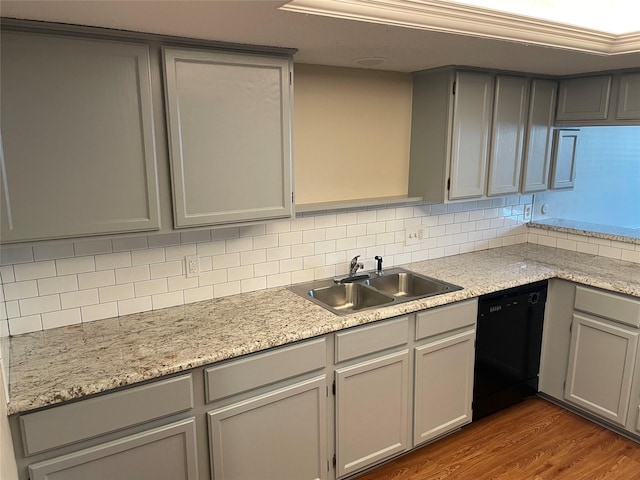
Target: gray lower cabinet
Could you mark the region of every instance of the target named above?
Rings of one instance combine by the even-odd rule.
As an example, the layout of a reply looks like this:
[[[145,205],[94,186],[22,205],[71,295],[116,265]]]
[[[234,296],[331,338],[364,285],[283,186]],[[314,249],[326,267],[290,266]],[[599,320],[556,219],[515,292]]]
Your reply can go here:
[[[416,318],[416,345],[414,349],[415,373],[414,398],[413,447],[432,440],[471,422],[472,418],[473,384],[474,373],[477,303],[475,299],[417,313]]]
[[[164,73],[175,228],[246,222],[276,218],[289,218],[293,215],[291,131],[291,62],[289,57],[241,54],[218,51],[163,47]]]
[[[198,480],[198,473],[195,424],[194,417],[185,420],[150,430],[91,448],[29,465],[30,480]]]
[[[413,445],[415,446],[440,436],[471,422],[472,416],[475,329],[471,329],[415,348],[415,373]]]
[[[336,370],[336,443],[337,477],[342,477],[375,464],[404,451],[408,448],[407,428],[408,422],[409,350],[405,350],[386,355]]]
[[[314,480],[327,478],[326,393],[326,376],[322,375],[292,385],[208,412],[212,469],[214,480],[257,480],[261,479],[286,480]]]
[[[2,71],[0,117],[1,142],[0,147],[0,241],[4,243],[101,234],[157,230],[160,226],[157,171],[150,72],[149,47],[142,43],[111,41],[70,36],[3,31],[1,39],[1,67]]]
[[[583,315],[575,314],[573,318],[571,343],[565,390],[565,399],[598,416],[621,426],[626,424],[638,339],[638,332]]]

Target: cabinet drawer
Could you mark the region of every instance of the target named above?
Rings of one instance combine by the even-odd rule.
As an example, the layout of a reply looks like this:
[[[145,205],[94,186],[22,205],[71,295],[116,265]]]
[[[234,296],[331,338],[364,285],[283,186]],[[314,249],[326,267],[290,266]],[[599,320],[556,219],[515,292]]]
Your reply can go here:
[[[349,331],[336,334],[335,339],[335,362],[338,363],[355,358],[406,344],[408,341],[408,317],[405,316],[391,321],[364,327],[360,327]]]
[[[126,480],[143,479],[166,480],[198,480],[197,465],[195,417],[185,420],[77,452],[30,465],[29,472],[31,480],[67,480],[110,479]]]
[[[477,298],[442,307],[431,309],[417,314],[416,329],[416,340],[420,340],[429,337],[469,326],[475,325],[477,317]]]
[[[20,420],[25,454],[30,455],[80,441],[181,412],[193,408],[193,392],[192,377],[190,374],[110,394],[21,416]]]
[[[324,368],[326,364],[326,347],[325,338],[279,349],[222,365],[205,369],[206,395],[207,404],[230,396],[268,385],[300,375]]]
[[[581,286],[576,286],[576,291],[574,307],[575,309],[635,327],[640,327],[640,300],[587,287]]]

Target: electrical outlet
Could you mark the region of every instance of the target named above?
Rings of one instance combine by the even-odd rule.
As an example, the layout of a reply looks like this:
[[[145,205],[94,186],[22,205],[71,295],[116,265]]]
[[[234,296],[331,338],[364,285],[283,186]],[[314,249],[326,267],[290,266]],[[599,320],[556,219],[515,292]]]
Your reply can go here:
[[[528,221],[527,222],[531,220],[532,206],[530,205],[525,205],[524,210],[524,221]]]
[[[424,228],[419,225],[417,226],[407,227],[405,231],[405,245],[409,246],[410,245],[414,245],[419,243],[423,240],[424,236]]]
[[[200,265],[199,258],[196,254],[192,256],[185,256],[186,274],[186,278],[190,278],[199,276],[200,270]]]

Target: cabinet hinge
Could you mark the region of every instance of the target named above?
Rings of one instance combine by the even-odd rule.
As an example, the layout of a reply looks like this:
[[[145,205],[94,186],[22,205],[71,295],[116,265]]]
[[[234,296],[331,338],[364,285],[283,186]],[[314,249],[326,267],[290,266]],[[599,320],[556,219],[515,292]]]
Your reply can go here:
[[[331,471],[330,470],[330,464],[328,460],[327,461],[327,472]]]
[[[456,93],[456,83],[458,83],[454,81],[453,83],[452,90],[452,94],[455,95]]]
[[[570,325],[569,330],[571,334],[572,332],[572,325],[574,324],[570,323]]]
[[[294,198],[294,192],[292,192],[291,197],[292,204],[293,203],[295,203]]]
[[[333,467],[336,468],[337,464],[336,454],[334,454],[333,457]]]
[[[336,394],[336,383],[334,380],[332,387],[332,392],[335,397]]]
[[[292,84],[292,72],[289,72],[289,82],[291,86]]]
[[[447,183],[447,188],[448,192],[450,190],[451,180],[452,179],[448,178]]]

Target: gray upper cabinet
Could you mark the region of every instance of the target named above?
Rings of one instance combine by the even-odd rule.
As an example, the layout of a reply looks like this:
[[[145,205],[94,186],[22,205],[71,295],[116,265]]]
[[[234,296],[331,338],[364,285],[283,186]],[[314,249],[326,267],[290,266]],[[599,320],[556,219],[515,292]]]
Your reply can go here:
[[[440,203],[452,200],[482,197],[485,192],[494,89],[494,76],[489,74],[474,72],[458,72],[448,69],[414,73],[409,182],[409,196],[422,196],[426,201]]]
[[[616,119],[633,119],[640,120],[640,73],[633,74],[622,74],[619,79],[618,100],[617,106]]]
[[[561,121],[604,120],[607,118],[611,91],[612,79],[611,75],[577,78],[562,80],[559,87],[558,106],[556,120]]]
[[[524,140],[529,100],[529,79],[521,77],[497,76],[496,78],[491,141],[491,152],[489,160],[489,175],[487,189],[487,195],[491,196],[517,193],[520,187]]]
[[[0,208],[2,243],[111,233],[156,230],[160,227],[148,45],[65,36],[3,31],[1,39],[1,94],[0,129],[2,138],[0,156]]]
[[[553,127],[556,103],[557,82],[548,80],[532,79],[531,86],[527,132],[523,162],[521,193],[527,193],[546,190],[548,186],[551,159]]]
[[[167,118],[169,139],[175,228],[245,222],[293,216],[290,102],[291,62],[289,57],[243,54],[215,51],[164,47],[163,51]]]
[[[578,143],[580,130],[578,129],[556,129],[554,133],[552,163],[550,186],[551,189],[573,188],[574,184]]]

